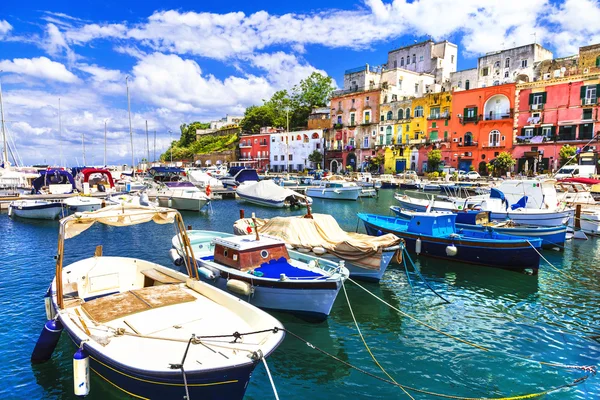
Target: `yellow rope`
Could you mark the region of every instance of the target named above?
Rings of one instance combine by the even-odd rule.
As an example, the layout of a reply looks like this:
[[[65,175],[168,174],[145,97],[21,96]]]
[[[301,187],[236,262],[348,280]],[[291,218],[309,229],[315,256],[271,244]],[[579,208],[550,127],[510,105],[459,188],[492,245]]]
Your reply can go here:
[[[403,386],[398,383],[384,368],[378,361],[368,345],[363,335],[355,317],[355,316],[344,284],[342,280],[342,286],[347,303],[352,317],[357,330],[362,341],[366,349],[370,355],[374,362],[381,370],[392,382],[396,383],[410,399],[414,400],[414,398],[405,390]]]
[[[570,274],[561,270],[553,265],[550,261],[545,258],[532,244],[529,240],[526,240],[527,242],[536,252],[546,263],[559,273],[575,281],[579,282],[579,280]]]

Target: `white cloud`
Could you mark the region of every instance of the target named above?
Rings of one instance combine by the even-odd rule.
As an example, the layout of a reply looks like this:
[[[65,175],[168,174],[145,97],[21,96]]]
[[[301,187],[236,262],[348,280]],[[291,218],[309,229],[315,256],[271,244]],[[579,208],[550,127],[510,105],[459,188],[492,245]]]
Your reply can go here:
[[[6,36],[8,36],[9,32],[13,29],[12,25],[5,20],[0,20],[0,39],[1,39]]]
[[[11,60],[4,60],[0,61],[0,69],[9,72],[17,74],[26,75],[42,79],[66,83],[74,83],[79,82],[79,78],[69,71],[66,68],[63,64],[53,61],[45,57],[39,57],[30,59],[18,58]]]
[[[106,69],[96,65],[80,64],[75,67],[91,75],[91,77],[94,81],[101,82],[105,82],[116,81],[124,78],[124,77],[121,71],[117,70]]]
[[[37,136],[45,134],[50,132],[52,128],[46,127],[33,127],[28,123],[24,121],[19,121],[21,122],[16,122],[12,124],[12,129],[18,133],[22,135],[32,135]]]
[[[71,64],[78,58],[72,50],[66,40],[64,35],[55,24],[50,23],[46,25],[46,32],[45,36],[43,40],[40,44],[50,55],[55,56],[60,56],[64,55]]]
[[[576,54],[579,46],[584,46],[600,42],[600,3],[596,0],[566,0],[564,3],[554,6],[548,16],[549,21],[556,24],[557,28],[554,34],[548,38],[549,42],[559,49],[560,55]]]

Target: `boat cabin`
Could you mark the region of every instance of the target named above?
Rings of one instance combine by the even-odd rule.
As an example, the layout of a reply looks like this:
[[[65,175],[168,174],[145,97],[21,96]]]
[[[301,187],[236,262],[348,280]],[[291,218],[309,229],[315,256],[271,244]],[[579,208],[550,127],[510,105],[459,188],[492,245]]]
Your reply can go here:
[[[262,267],[266,264],[283,261],[287,262],[290,258],[284,242],[273,238],[265,237],[256,240],[254,235],[239,236],[222,238],[216,238],[212,241],[215,246],[214,255],[214,261],[223,265],[243,271],[251,270]]]
[[[440,215],[422,212],[414,213],[408,225],[407,232],[415,234],[420,234],[428,236],[436,236],[441,237],[456,233],[455,228],[456,214],[448,214]]]

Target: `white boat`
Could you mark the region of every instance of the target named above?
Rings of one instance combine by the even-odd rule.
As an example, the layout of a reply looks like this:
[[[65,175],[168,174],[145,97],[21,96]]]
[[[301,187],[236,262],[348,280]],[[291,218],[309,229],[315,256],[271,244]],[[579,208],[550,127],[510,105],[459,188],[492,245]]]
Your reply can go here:
[[[312,187],[308,188],[306,194],[311,197],[315,198],[319,198],[341,200],[357,200],[362,188],[353,182],[348,182],[338,175],[334,175],[322,179],[317,187]]]
[[[106,201],[102,199],[88,196],[74,196],[63,200],[63,204],[68,212],[89,212],[98,210],[106,205]]]
[[[558,192],[558,201],[568,207],[581,207],[581,214],[579,218],[579,227],[584,233],[594,235],[600,235],[600,202],[596,201],[589,189],[585,185],[578,183],[561,182],[556,185]],[[577,227],[575,214],[569,222],[569,226],[573,227]]]
[[[63,210],[62,204],[59,202],[55,202],[43,200],[17,200],[9,203],[8,214],[10,217],[14,216],[29,219],[41,219],[52,220],[57,219]]]
[[[136,194],[120,193],[109,196],[106,200],[107,204],[131,205],[157,207],[159,203],[148,200],[150,199],[146,192],[141,192],[140,194]]]
[[[209,186],[212,190],[217,189],[222,189],[223,187],[222,182],[218,179],[210,174],[199,169],[187,169],[186,172],[188,179],[192,183],[197,187],[201,189],[205,189]]]
[[[197,188],[194,184],[188,181],[178,181],[174,182],[163,182],[158,184],[154,189],[149,191],[148,196],[151,198],[156,198],[160,206],[172,208],[179,210],[194,211],[200,211],[210,200],[206,193]]]
[[[173,209],[117,205],[92,213],[76,214],[61,220],[55,276],[49,289],[47,304],[48,324],[54,329],[43,331],[32,355],[32,362],[42,362],[50,358],[63,328],[78,349],[74,358],[74,385],[76,395],[87,395],[89,391],[89,370],[131,397],[172,399],[185,397],[193,399],[210,398],[242,399],[254,367],[277,348],[284,338],[282,323],[257,308],[198,280],[193,251],[189,244],[180,214]],[[150,222],[175,224],[179,235],[184,238],[186,274],[149,261],[133,258],[104,256],[99,245],[94,256],[63,267],[64,241],[81,233],[96,223],[120,227]]]
[[[300,217],[277,217],[269,220],[259,219],[240,219],[234,223],[234,233],[238,235],[246,234],[257,227],[260,234],[279,238],[285,241],[288,247],[303,254],[308,254],[323,258],[336,263],[343,261],[352,278],[367,280],[378,282],[382,277],[391,262],[395,260],[399,262],[402,250],[400,240],[397,236],[391,234],[374,237],[364,234],[344,232],[332,216],[323,214],[309,214],[310,218]]]
[[[201,279],[223,290],[227,291],[260,308],[292,313],[311,320],[321,321],[327,318],[343,282],[350,274],[343,265],[319,259],[315,256],[300,254],[290,254],[284,242],[276,238],[252,235],[236,236],[210,231],[193,231],[189,233],[191,246],[198,253],[197,261]],[[183,255],[180,237],[176,235],[172,241],[179,254]]]
[[[259,205],[278,208],[289,207],[300,207],[312,204],[312,199],[292,190],[280,186],[271,180],[264,180],[259,182],[243,184],[237,187],[236,193],[242,200]]]
[[[377,189],[366,187],[362,187],[360,192],[359,197],[364,198],[374,198],[378,197],[378,193]]]

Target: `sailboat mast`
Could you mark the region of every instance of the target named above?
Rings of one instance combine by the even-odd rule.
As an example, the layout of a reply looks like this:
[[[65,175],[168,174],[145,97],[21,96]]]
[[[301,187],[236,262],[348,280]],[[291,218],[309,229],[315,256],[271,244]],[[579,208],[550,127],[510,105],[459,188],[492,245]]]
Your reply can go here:
[[[104,166],[107,166],[107,122],[105,119],[104,140]]]
[[[154,132],[154,158],[153,156],[154,160],[152,161],[157,161],[156,158],[156,129]]]
[[[127,95],[128,108],[129,124],[130,136],[131,148],[132,170],[132,177],[135,176],[135,167],[134,156],[133,137],[132,128],[131,115],[130,98],[129,94],[128,81],[129,77],[127,75],[126,79]]]
[[[4,111],[3,106],[2,94],[1,81],[0,84],[0,116],[2,120],[2,124],[3,144],[4,148],[3,153],[3,158],[4,168],[8,168],[8,148],[6,136],[5,125]]]
[[[58,109],[59,129],[59,160],[60,166],[64,166],[63,161],[62,140],[62,130],[61,109],[61,100],[59,97],[58,102]]]
[[[82,132],[82,142],[83,160],[83,164],[84,166],[88,165],[86,163],[85,146],[84,137],[84,132]]]
[[[147,145],[147,163],[146,161],[147,166],[148,166],[150,158],[149,139],[148,128],[148,123],[146,119],[146,127]]]

